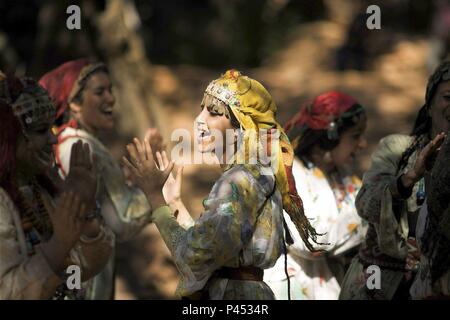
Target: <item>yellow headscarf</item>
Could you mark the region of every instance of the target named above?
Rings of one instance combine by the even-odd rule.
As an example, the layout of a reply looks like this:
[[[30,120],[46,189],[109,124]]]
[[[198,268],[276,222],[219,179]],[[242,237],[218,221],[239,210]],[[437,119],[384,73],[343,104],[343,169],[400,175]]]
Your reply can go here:
[[[231,110],[243,129],[244,139],[244,146],[254,146],[259,144],[253,141],[254,136],[248,133],[253,132],[258,133],[260,129],[270,130],[269,134],[275,132],[279,134],[279,143],[274,150],[269,150],[272,160],[274,160],[276,168],[275,173],[276,185],[282,195],[283,208],[290,216],[306,246],[311,251],[317,251],[310,242],[311,238],[316,244],[318,235],[311,225],[305,215],[302,201],[296,190],[295,183],[292,173],[292,165],[294,157],[293,149],[286,134],[281,126],[275,119],[277,109],[276,105],[268,91],[257,81],[241,74],[238,70],[228,70],[219,78],[211,82],[208,86],[205,92],[226,104]],[[251,150],[245,150],[244,155],[248,160],[248,154]]]

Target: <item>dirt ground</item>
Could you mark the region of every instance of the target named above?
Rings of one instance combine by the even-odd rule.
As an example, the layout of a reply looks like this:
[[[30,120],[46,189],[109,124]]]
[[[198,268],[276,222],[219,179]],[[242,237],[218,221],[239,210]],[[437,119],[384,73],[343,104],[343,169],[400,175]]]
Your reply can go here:
[[[341,25],[326,21],[303,25],[297,29],[291,31],[289,43],[286,47],[267,59],[262,66],[256,69],[241,70],[246,74],[259,80],[266,86],[278,105],[278,116],[280,123],[285,123],[298,109],[305,102],[321,92],[334,89],[340,90],[353,96],[368,109],[368,119],[367,138],[370,146],[359,156],[357,170],[360,174],[370,165],[370,155],[380,138],[391,133],[408,133],[411,128],[417,111],[423,102],[428,71],[426,65],[428,50],[427,39],[402,36],[397,36],[392,50],[372,61],[371,71],[334,71],[332,63],[335,52],[344,39],[344,30]],[[177,271],[168,251],[154,225],[149,225],[135,240],[119,245],[117,258],[116,299],[175,299],[174,293],[178,280]],[[200,109],[199,105],[205,88],[209,81],[218,77],[223,70],[212,70],[189,66],[161,66],[153,66],[154,74],[153,83],[149,84],[164,104],[170,121],[164,131],[168,132],[177,128],[185,128],[192,131],[194,118]],[[221,174],[218,166],[201,167],[197,164],[185,167],[183,186],[183,199],[194,218],[201,213],[201,199],[206,197],[214,181]],[[170,136],[165,136],[166,141],[170,141]]]

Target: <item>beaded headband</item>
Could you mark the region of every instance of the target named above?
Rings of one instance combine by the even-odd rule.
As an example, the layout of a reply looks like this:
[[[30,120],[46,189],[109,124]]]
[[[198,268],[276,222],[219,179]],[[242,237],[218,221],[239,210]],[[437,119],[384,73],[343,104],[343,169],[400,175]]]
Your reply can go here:
[[[69,97],[68,100],[70,103],[84,87],[84,85],[83,81],[85,80],[92,74],[100,69],[103,69],[108,70],[106,65],[105,64],[101,62],[96,62],[98,63],[92,63],[82,68],[79,74],[77,79],[74,84]]]
[[[207,87],[205,91],[205,93],[206,93],[214,97],[231,107],[238,108],[240,107],[240,102],[236,92],[234,92],[228,88],[226,84],[222,85],[216,83],[216,81],[212,81]]]
[[[15,116],[19,118],[24,122],[25,126],[29,126],[34,123],[42,121],[50,120],[54,117],[56,112],[53,104],[50,98],[47,93],[44,89],[37,85],[28,85],[12,105],[13,112]]]

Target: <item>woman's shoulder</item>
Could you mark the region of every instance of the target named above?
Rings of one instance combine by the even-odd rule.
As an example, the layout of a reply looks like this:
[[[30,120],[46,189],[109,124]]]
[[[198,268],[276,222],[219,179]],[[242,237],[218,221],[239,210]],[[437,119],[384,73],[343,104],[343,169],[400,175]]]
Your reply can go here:
[[[412,136],[403,134],[393,134],[386,136],[381,139],[379,145],[379,147],[383,147],[396,148],[400,149],[402,148],[406,148],[410,145],[414,138]]]
[[[79,140],[89,144],[93,148],[100,149],[104,149],[106,148],[96,137],[84,130],[76,128],[68,127],[59,133],[58,138],[58,145],[65,144],[72,144]]]
[[[406,149],[410,146],[413,141],[414,137],[406,135],[398,134],[393,134],[385,137],[381,139],[375,151],[372,156],[372,160],[377,162],[386,162],[396,164]]]
[[[89,145],[92,153],[93,152],[96,154],[97,158],[109,158],[110,154],[106,146],[94,136],[84,130],[70,127],[68,127],[59,133],[58,138],[58,147],[64,152],[69,152],[72,145],[80,140]]]
[[[222,179],[229,182],[240,185],[250,185],[251,189],[261,188],[267,192],[269,192],[273,189],[275,181],[275,177],[273,171],[270,166],[264,166],[260,164],[236,164],[222,174]]]

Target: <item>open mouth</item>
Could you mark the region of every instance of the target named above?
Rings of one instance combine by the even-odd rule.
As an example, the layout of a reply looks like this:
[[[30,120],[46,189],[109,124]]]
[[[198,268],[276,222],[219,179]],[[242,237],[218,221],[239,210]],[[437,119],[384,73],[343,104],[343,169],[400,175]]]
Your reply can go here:
[[[106,116],[111,117],[113,116],[113,109],[111,108],[104,108],[106,109],[101,109],[101,113]]]
[[[204,130],[200,130],[198,133],[197,139],[199,143],[208,139],[209,140],[211,136],[211,133],[208,131]]]

